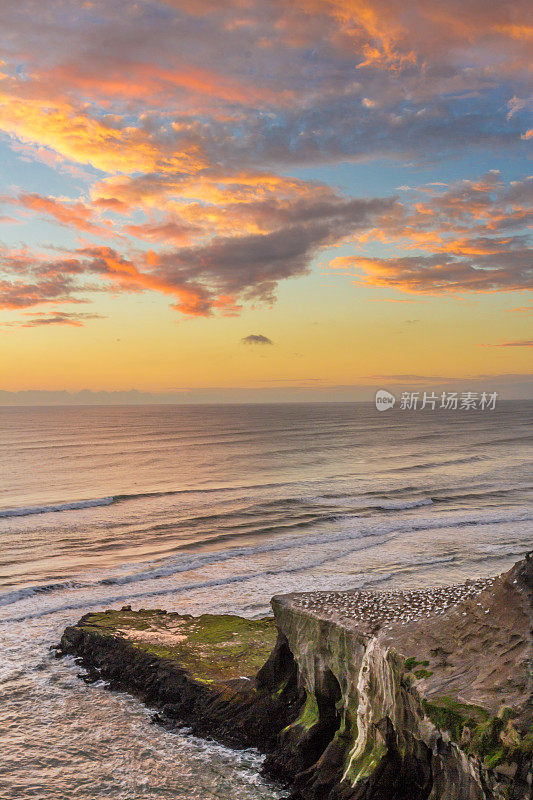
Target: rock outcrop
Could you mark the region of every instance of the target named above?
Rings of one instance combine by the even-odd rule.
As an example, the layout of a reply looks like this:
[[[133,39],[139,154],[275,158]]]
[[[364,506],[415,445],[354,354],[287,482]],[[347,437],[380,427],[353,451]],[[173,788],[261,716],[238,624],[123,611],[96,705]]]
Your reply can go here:
[[[161,612],[123,611],[88,615],[64,632],[59,652],[77,654],[88,670],[87,681],[101,676],[114,688],[130,691],[158,709],[158,721],[189,724],[197,735],[210,736],[237,746],[255,746],[267,753],[264,771],[291,786],[292,800],[525,800],[531,796],[533,740],[531,694],[531,613],[533,561],[527,559],[499,578],[434,591],[395,593],[334,592],[285,595],[272,598],[275,621],[209,616],[194,618]],[[277,634],[276,644],[263,666],[256,672]]]

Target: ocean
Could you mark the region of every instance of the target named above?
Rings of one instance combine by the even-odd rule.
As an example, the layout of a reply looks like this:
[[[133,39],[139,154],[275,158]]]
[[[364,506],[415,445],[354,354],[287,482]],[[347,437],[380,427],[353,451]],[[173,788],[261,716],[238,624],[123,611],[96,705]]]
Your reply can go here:
[[[1,410],[0,571],[0,799],[181,800],[256,800],[283,797],[283,792],[260,777],[261,756],[252,751],[239,752],[150,724],[150,711],[134,698],[79,681],[79,668],[71,659],[55,660],[49,650],[64,629],[87,611],[130,604],[135,608],[161,607],[184,613],[227,612],[256,617],[268,614],[270,596],[284,591],[365,587],[389,589],[450,584],[503,572],[532,547],[531,464],[531,402],[503,402],[493,411],[377,410],[369,404],[310,404],[5,408]]]

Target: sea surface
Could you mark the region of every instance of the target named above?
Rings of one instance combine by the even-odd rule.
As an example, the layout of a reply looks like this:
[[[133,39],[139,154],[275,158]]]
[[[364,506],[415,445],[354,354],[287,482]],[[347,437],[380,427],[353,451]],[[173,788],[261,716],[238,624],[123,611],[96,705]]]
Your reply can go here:
[[[261,756],[252,751],[239,752],[150,725],[150,713],[136,699],[79,681],[73,659],[54,660],[48,648],[86,611],[131,604],[133,608],[164,608],[185,613],[234,612],[255,618],[269,612],[269,599],[274,593],[315,589],[417,587],[450,584],[507,570],[532,545],[531,464],[531,404],[507,401],[492,411],[377,411],[369,404],[5,408],[0,411],[0,800],[98,800],[213,800],[257,800],[283,797],[283,793],[260,777]]]

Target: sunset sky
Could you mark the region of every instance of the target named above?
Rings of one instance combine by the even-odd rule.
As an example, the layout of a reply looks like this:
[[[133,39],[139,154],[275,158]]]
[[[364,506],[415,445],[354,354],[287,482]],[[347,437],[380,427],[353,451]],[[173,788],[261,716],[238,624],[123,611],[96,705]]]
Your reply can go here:
[[[37,390],[161,392],[222,389],[237,400],[240,390],[253,390],[255,399],[270,398],[275,388],[316,390],[316,396],[342,398],[342,387],[417,382],[504,380],[520,386],[531,369],[531,254],[527,238],[533,192],[529,154],[533,140],[531,85],[533,19],[526,0],[448,0],[156,0],[152,1],[0,0],[0,303],[1,388],[10,392]]]

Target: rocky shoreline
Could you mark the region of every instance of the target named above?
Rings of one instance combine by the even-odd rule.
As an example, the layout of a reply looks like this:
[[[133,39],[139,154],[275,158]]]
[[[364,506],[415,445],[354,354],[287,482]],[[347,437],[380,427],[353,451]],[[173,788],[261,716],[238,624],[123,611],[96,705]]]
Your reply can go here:
[[[503,576],[458,587],[407,593],[324,592],[278,596],[271,601],[275,619],[249,620],[229,615],[193,617],[157,611],[123,609],[87,615],[65,631],[56,655],[74,654],[87,669],[87,682],[103,678],[111,689],[133,693],[155,709],[158,723],[189,726],[195,735],[211,737],[235,747],[255,747],[266,754],[264,772],[290,786],[292,800],[525,800],[531,796],[533,741],[530,668],[533,561],[527,558]]]

